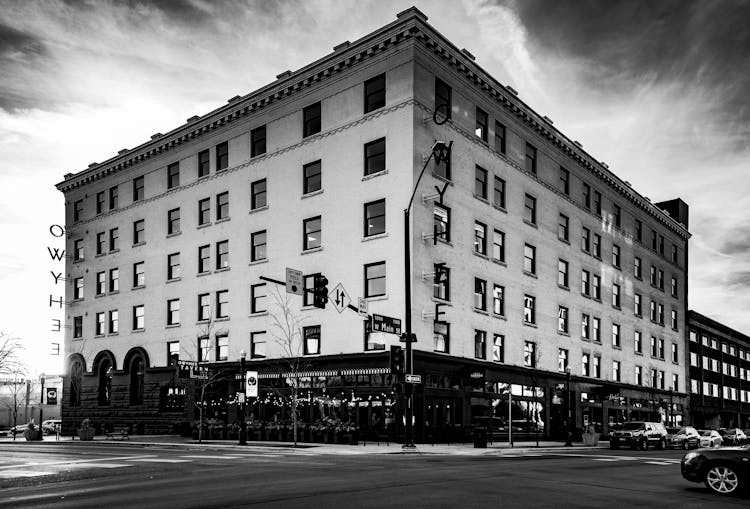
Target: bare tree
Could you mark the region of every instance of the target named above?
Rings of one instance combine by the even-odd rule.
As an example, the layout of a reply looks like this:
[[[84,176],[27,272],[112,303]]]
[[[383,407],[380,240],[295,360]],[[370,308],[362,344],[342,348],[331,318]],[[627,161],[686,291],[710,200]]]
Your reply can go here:
[[[539,447],[539,419],[538,412],[540,407],[538,385],[540,381],[540,375],[539,371],[541,363],[542,355],[540,350],[535,343],[535,346],[531,354],[531,364],[532,368],[529,372],[529,377],[532,393],[532,411],[527,416],[527,423],[530,414],[534,421],[535,436],[536,442],[536,447]]]
[[[26,376],[27,375],[25,366],[19,362],[7,367],[4,373],[8,379],[5,383],[7,398],[3,398],[2,403],[4,407],[10,409],[13,420],[13,426],[18,425],[18,413],[21,408],[27,406],[30,398],[31,382]]]
[[[20,362],[19,358],[19,354],[23,347],[21,340],[4,332],[0,332],[0,375],[11,374],[16,371]]]
[[[270,335],[280,350],[279,361],[282,373],[287,373],[286,382],[291,388],[291,408],[294,446],[297,447],[298,437],[297,425],[298,417],[298,402],[300,381],[303,371],[309,369],[309,364],[304,357],[304,339],[302,335],[302,327],[305,320],[293,311],[291,294],[283,293],[277,286],[271,292],[277,310],[269,313],[272,322]]]

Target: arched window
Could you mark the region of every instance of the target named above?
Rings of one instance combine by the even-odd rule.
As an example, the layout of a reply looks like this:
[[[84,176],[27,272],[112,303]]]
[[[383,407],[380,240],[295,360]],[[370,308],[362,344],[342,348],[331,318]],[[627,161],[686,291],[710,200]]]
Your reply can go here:
[[[112,368],[112,362],[107,358],[103,358],[100,362],[98,368],[98,376],[99,380],[98,393],[99,405],[105,406],[110,405],[111,401]]]
[[[132,359],[130,366],[130,405],[137,405],[143,403],[144,389],[144,376],[145,364],[142,357],[139,355]]]
[[[80,406],[81,400],[81,390],[83,370],[83,365],[80,359],[75,359],[70,366],[70,407],[76,407]]]

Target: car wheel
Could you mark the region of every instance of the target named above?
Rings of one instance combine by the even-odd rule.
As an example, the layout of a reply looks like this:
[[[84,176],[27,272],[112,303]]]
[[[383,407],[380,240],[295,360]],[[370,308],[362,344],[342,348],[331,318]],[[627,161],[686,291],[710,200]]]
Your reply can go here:
[[[666,448],[666,440],[662,439],[660,439],[657,446],[659,450],[665,450]]]
[[[723,495],[729,495],[738,491],[740,484],[740,479],[733,467],[722,464],[710,466],[706,473],[705,484],[709,489],[715,493]]]

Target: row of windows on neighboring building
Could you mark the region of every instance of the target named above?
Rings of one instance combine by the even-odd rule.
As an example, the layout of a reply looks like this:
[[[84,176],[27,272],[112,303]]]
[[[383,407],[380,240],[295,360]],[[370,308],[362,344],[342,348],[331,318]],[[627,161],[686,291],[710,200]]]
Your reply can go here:
[[[742,380],[750,381],[750,367],[747,368],[736,364],[712,358],[706,355],[701,356],[696,352],[690,352],[690,366],[700,368],[704,370],[720,373],[726,376],[738,378]]]
[[[694,343],[699,343],[698,337],[700,336],[700,344],[706,347],[734,357],[738,357],[743,360],[750,361],[750,349],[746,349],[726,341],[721,341],[704,333],[699,333],[696,331],[691,329],[689,332],[689,340]]]
[[[735,387],[708,382],[702,382],[696,379],[690,379],[691,389],[691,393],[706,396],[720,398],[731,401],[740,401],[744,403],[750,403],[750,390],[746,390]]]
[[[580,200],[579,204],[599,217],[602,217],[602,194],[586,182],[582,182]],[[435,83],[435,110],[450,117],[452,109],[452,88],[437,77]],[[475,136],[489,146],[490,120],[488,113],[476,106]],[[494,151],[507,157],[507,126],[498,120],[494,121]],[[524,167],[529,174],[537,175],[539,155],[538,150],[533,144],[526,141]],[[488,172],[483,168],[476,166],[474,193],[480,199],[487,200]],[[566,197],[571,198],[571,174],[569,170],[560,165],[555,188]],[[666,259],[665,237],[652,228],[650,239],[650,248]],[[623,213],[621,207],[613,201],[611,213],[605,219],[621,230]],[[644,243],[644,226],[640,219],[634,218],[632,236],[637,242]],[[435,166],[435,173],[445,179],[451,180],[451,165],[448,161]],[[498,197],[498,177],[495,177],[495,193],[492,204],[504,210],[504,191]],[[676,265],[680,264],[678,245],[672,243],[669,260]]]
[[[385,74],[381,74],[366,81],[364,85],[364,113],[369,113],[385,106],[385,91],[386,83]],[[322,114],[320,101],[303,108],[302,137],[305,138],[320,133]],[[95,202],[95,213],[98,215],[119,208],[119,186],[114,186],[96,193]],[[385,155],[385,140],[381,139],[365,145],[365,165],[384,167]],[[250,130],[250,158],[265,154],[267,145],[266,124]],[[214,151],[214,172],[220,172],[229,168],[229,142],[225,141],[216,145]],[[167,190],[177,188],[181,185],[181,163],[177,161],[167,165],[165,177]],[[199,179],[209,176],[211,169],[211,158],[209,148],[198,153],[196,173]],[[132,201],[136,202],[145,199],[146,186],[145,175],[139,175],[132,180]],[[73,201],[73,222],[82,221],[85,212],[84,199]],[[382,170],[370,168],[367,174]],[[314,173],[314,167],[304,170]],[[318,174],[317,178],[319,187],[320,174],[318,166]],[[309,177],[314,180],[314,174]]]

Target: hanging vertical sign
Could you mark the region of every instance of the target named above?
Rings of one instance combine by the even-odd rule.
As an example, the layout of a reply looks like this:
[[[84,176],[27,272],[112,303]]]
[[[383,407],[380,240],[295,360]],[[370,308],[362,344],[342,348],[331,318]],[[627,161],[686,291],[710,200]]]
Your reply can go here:
[[[67,279],[63,276],[64,270],[65,248],[63,247],[62,252],[59,248],[47,246],[47,250],[53,262],[63,262],[63,271],[50,270],[56,289],[58,284],[62,283],[62,294],[56,299],[52,292],[49,296],[49,307],[54,308],[62,309],[64,302],[64,284]],[[62,238],[65,234],[65,230],[61,225],[54,224],[49,227],[50,234],[55,238]],[[60,334],[65,326],[62,325],[62,319],[52,317],[52,327],[51,332]],[[60,351],[60,340],[58,336],[51,341],[52,355],[59,355]]]

